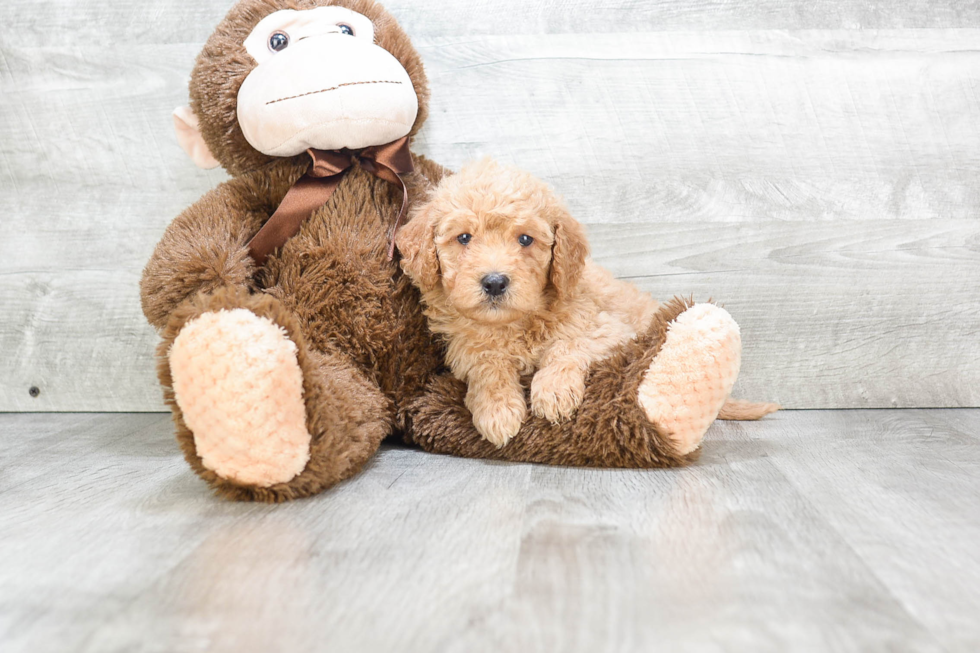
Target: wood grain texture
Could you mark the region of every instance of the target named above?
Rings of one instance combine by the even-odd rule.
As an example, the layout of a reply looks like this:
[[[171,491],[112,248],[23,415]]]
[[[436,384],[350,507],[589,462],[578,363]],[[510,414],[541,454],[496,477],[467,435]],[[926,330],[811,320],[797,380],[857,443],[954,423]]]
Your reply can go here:
[[[656,297],[693,294],[698,300],[715,299],[731,312],[740,325],[743,342],[743,372],[734,389],[735,397],[765,397],[785,404],[823,407],[942,406],[955,396],[964,405],[980,405],[980,364],[961,353],[972,350],[978,326],[980,264],[977,220],[943,220],[797,222],[592,225],[589,229],[596,260],[619,277],[629,279]]]
[[[585,470],[457,459],[386,446],[361,475],[315,498],[278,507],[216,500],[185,465],[172,438],[168,415],[0,415],[0,431],[15,447],[0,450],[0,646],[6,653],[184,651],[562,651],[916,651],[973,652],[980,646],[980,561],[974,551],[980,528],[980,411],[976,410],[788,411],[755,423],[718,423],[710,429],[699,463],[676,470]]]
[[[515,3],[511,9],[476,0],[465,3],[389,3],[417,40],[434,87],[432,114],[416,148],[448,166],[489,154],[531,170],[552,183],[591,230],[597,259],[660,297],[690,293],[724,303],[743,326],[746,356],[739,393],[796,407],[965,406],[978,405],[980,301],[980,100],[980,3],[899,2],[872,8],[864,2],[574,2]],[[156,336],[142,319],[136,299],[139,273],[167,222],[225,176],[192,169],[171,134],[169,111],[186,100],[186,79],[202,41],[229,3],[50,2],[32,6],[13,0],[0,6],[0,198],[5,236],[0,242],[0,410],[153,410],[161,407],[151,362]],[[112,26],[111,48],[100,38]]]
[[[470,0],[447,2],[440,0],[388,0],[385,5],[415,38],[434,36],[468,37],[472,35],[647,32],[689,30],[980,28],[980,4],[975,0],[896,0],[886,3],[870,3],[865,0],[827,0],[817,3],[807,0],[549,0]],[[91,0],[6,0],[0,7],[0,37],[41,45],[78,45],[134,43],[202,43],[230,7],[230,0],[161,0],[151,3],[123,0],[108,3]]]
[[[785,424],[779,435],[758,426],[733,426],[733,431],[766,449],[768,460],[786,476],[820,516],[826,520],[909,612],[910,616],[934,633],[942,632],[947,650],[980,650],[977,616],[980,612],[980,585],[976,573],[976,542],[980,540],[980,519],[966,516],[980,506],[980,426],[976,411],[819,411]],[[910,650],[918,647],[906,643],[903,647]]]

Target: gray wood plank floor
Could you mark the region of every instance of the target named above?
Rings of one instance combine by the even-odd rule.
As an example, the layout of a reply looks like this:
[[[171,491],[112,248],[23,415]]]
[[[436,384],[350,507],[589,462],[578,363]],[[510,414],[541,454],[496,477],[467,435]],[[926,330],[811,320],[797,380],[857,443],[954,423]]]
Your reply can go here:
[[[236,504],[215,499],[185,465],[173,440],[169,416],[160,414],[1,414],[0,422],[0,650],[5,651],[445,651],[978,651],[980,643],[980,410],[785,411],[759,423],[719,423],[712,427],[700,462],[683,470],[583,470],[453,459],[387,446],[360,476],[317,498],[282,506]]]

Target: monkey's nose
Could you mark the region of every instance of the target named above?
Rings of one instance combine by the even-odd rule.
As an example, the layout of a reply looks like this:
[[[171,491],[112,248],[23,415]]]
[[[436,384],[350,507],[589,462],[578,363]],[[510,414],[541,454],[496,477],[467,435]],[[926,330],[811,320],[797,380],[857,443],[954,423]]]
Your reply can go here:
[[[484,292],[491,297],[497,297],[503,294],[506,290],[509,284],[509,278],[505,275],[495,272],[484,276],[481,280],[481,284]]]

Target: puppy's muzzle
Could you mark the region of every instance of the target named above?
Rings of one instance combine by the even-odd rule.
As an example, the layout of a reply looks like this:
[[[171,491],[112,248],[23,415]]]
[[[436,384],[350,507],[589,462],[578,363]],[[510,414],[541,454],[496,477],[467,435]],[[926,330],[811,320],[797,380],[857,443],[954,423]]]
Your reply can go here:
[[[497,298],[505,293],[509,285],[509,278],[505,275],[496,272],[485,275],[481,280],[481,285],[484,293],[492,298]]]

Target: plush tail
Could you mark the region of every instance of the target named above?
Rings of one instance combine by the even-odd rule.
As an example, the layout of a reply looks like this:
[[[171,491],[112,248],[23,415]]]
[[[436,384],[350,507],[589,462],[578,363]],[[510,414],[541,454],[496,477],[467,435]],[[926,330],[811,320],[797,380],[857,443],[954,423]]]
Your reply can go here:
[[[742,400],[738,400],[729,398],[723,406],[718,414],[717,419],[726,420],[757,420],[771,413],[778,411],[782,407],[774,403],[758,403]]]

